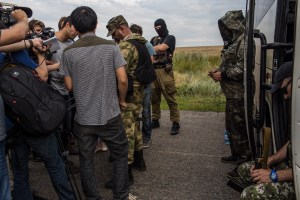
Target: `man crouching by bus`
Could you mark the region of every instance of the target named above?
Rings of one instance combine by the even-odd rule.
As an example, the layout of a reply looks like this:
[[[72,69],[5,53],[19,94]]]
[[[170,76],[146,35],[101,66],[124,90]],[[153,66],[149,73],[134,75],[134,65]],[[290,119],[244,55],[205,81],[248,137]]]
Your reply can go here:
[[[295,191],[293,182],[292,161],[292,150],[291,143],[289,140],[279,151],[268,158],[267,164],[268,168],[266,169],[255,169],[254,162],[249,162],[242,164],[238,167],[238,172],[240,177],[240,181],[245,184],[250,186],[243,190],[241,196],[241,200],[254,200],[258,199],[271,200],[291,200],[296,199],[295,195]],[[271,93],[277,92],[281,92],[285,100],[290,99],[292,90],[292,62],[285,62],[283,66],[276,71],[275,78],[275,84],[272,85]]]

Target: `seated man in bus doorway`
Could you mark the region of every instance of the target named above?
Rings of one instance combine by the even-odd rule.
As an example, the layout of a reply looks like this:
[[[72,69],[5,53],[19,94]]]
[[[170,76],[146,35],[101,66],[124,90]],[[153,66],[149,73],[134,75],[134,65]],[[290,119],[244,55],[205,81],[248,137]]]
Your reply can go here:
[[[295,195],[295,191],[293,182],[292,159],[292,150],[291,143],[289,140],[279,151],[268,158],[267,164],[268,168],[266,169],[255,169],[254,161],[243,163],[238,168],[238,172],[239,176],[241,182],[246,185],[250,185],[249,187],[245,188],[241,194],[241,200],[253,200],[257,199],[272,200],[291,200],[296,199]],[[292,62],[286,62],[276,71],[275,78],[275,84],[272,85],[271,93],[281,92],[285,100],[289,100],[291,96],[292,88]]]

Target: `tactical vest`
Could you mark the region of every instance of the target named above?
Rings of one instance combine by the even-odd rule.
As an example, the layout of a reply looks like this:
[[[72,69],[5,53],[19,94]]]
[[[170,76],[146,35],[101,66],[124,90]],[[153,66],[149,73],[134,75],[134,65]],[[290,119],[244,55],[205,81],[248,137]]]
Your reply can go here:
[[[154,56],[154,68],[165,68],[167,64],[171,64],[172,63],[173,53],[168,49],[162,52],[156,52],[156,54]],[[153,40],[153,46],[155,46],[163,43],[165,42],[161,42],[162,38],[158,36],[155,36]],[[163,40],[165,41],[168,36]]]

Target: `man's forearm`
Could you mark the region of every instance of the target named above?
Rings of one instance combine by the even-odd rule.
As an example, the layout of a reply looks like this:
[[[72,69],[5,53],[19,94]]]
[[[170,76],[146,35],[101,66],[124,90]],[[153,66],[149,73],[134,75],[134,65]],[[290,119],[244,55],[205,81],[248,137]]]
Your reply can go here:
[[[0,45],[5,45],[13,43],[21,40],[25,38],[28,31],[28,23],[27,23],[24,21],[22,21],[13,26],[9,29],[2,30],[0,42]]]
[[[11,44],[10,45],[0,46],[0,51],[3,52],[13,52],[25,49],[31,48],[33,44],[32,45],[32,40],[31,42],[28,40],[22,40],[22,41]]]
[[[292,182],[294,180],[292,168],[288,168],[290,169],[279,170],[277,171],[278,179],[279,182]]]
[[[126,94],[127,94],[128,84],[127,82],[118,82],[119,99],[120,102],[125,102]]]

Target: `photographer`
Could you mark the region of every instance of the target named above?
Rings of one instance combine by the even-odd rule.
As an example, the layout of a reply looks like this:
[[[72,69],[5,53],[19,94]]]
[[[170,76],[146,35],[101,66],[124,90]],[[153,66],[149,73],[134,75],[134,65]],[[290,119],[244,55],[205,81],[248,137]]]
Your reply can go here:
[[[30,149],[32,148],[44,162],[54,187],[58,195],[59,199],[75,199],[69,183],[62,158],[59,156],[58,149],[54,134],[50,134],[49,136],[41,138],[29,136],[25,131],[21,130],[19,135],[16,138],[14,147],[10,150],[14,181],[14,190],[13,194],[15,200],[21,199],[24,200],[31,200],[32,196],[29,184],[29,177],[28,166]],[[11,62],[20,64],[31,69],[35,69],[38,75],[43,81],[47,81],[48,77],[48,70],[45,59],[45,52],[46,48],[43,44],[42,40],[38,38],[30,40],[25,40],[9,45],[1,47],[1,57],[2,63],[6,61],[4,52],[11,52],[8,61]],[[28,49],[31,49],[37,57],[38,63],[35,63],[28,54]],[[28,18],[26,21],[27,27],[24,33],[24,37],[19,39],[24,39],[26,31],[28,33]],[[9,27],[12,23],[6,23],[4,27]],[[32,11],[26,7],[26,11],[30,10],[30,18]],[[13,29],[7,29],[2,32],[5,32]],[[60,64],[56,64],[58,68]]]
[[[10,200],[11,198],[9,180],[8,170],[6,161],[5,148],[5,140],[6,136],[4,109],[3,103],[1,95],[0,96],[0,199],[5,200]],[[11,15],[16,19],[17,23],[13,26],[12,25],[11,29],[5,30],[1,30],[0,33],[0,45],[6,45],[24,39],[28,30],[28,20],[27,16],[25,12],[21,10],[16,10],[11,13]]]

